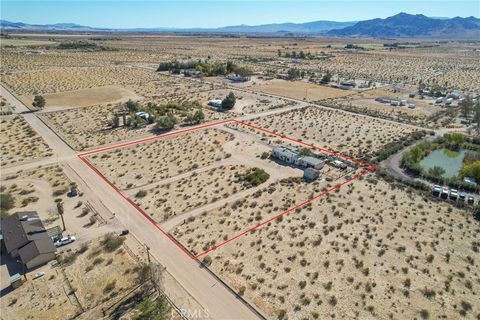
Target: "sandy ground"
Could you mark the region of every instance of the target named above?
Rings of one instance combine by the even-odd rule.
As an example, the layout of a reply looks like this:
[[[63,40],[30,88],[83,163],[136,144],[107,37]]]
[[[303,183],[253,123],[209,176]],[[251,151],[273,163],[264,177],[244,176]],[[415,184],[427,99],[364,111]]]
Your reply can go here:
[[[213,260],[212,267],[268,314],[272,318],[287,319],[300,318],[414,318],[426,314],[434,317],[459,318],[463,309],[468,319],[480,312],[473,296],[479,285],[477,279],[478,257],[478,226],[469,214],[444,203],[431,202],[416,195],[414,191],[397,188],[375,178],[359,181],[286,216],[209,254]],[[263,193],[261,197],[247,199],[233,206],[210,212],[178,228],[175,233],[185,244],[201,249],[202,245],[212,245],[222,240],[222,234],[229,235],[232,230],[245,228],[244,221],[268,214],[272,208],[279,205],[279,189],[286,189],[283,204],[298,195],[299,186],[278,186],[271,198]]]
[[[185,212],[229,196],[234,193],[246,189],[247,185],[240,180],[241,176],[245,175],[249,169],[242,166],[226,166],[222,165],[197,174],[193,173],[189,177],[181,179],[161,185],[157,184],[153,187],[146,186],[139,189],[132,190],[126,194],[131,194],[131,198],[146,212],[150,212],[157,222],[161,222],[178,213]],[[147,194],[144,196],[138,194],[143,191]]]
[[[280,98],[274,97],[260,93],[255,93],[231,89],[219,89],[200,93],[195,97],[206,106],[209,100],[222,100],[232,91],[236,97],[236,102],[233,111],[239,114],[245,113],[248,114],[253,114],[297,105],[297,103]]]
[[[35,95],[39,94],[43,95],[48,94],[90,88],[94,88],[112,85],[118,85],[123,86],[131,84],[135,84],[142,85],[157,79],[156,73],[143,69],[114,66],[108,67],[63,68],[55,70],[35,71],[23,73],[16,73],[2,77],[2,79],[17,95]]]
[[[1,166],[9,166],[50,156],[52,155],[51,149],[48,146],[43,140],[28,124],[22,117],[13,115],[9,116],[2,116],[1,119],[0,139],[1,149]]]
[[[414,130],[409,127],[388,122],[381,119],[368,118],[354,115],[342,112],[338,112],[315,107],[309,107],[257,119],[249,121],[249,123],[269,130],[281,134],[297,139],[314,143],[316,146],[321,147],[347,155],[359,157],[371,157],[386,144],[393,141],[398,141]],[[240,125],[232,124],[231,127],[238,127],[242,130],[248,130],[252,132],[259,132],[256,130],[252,130]],[[279,140],[275,136],[273,140]]]
[[[67,108],[84,107],[94,105],[103,104],[124,102],[130,99],[135,100],[139,100],[141,97],[126,89],[118,86],[107,86],[98,88],[84,89],[44,95],[46,103],[45,111],[53,111]],[[34,96],[25,96],[21,98],[24,103],[28,105],[32,104]]]
[[[214,129],[206,129],[160,138],[153,141],[89,156],[88,160],[97,168],[106,175],[108,179],[121,189],[136,187],[144,185],[200,167],[210,164],[228,156],[221,149],[222,145],[233,138],[231,135]]]
[[[250,89],[291,98],[301,100],[319,100],[342,97],[354,94],[354,92],[346,90],[337,89],[301,81],[289,81],[277,79],[274,79],[261,84],[257,86],[250,87]]]

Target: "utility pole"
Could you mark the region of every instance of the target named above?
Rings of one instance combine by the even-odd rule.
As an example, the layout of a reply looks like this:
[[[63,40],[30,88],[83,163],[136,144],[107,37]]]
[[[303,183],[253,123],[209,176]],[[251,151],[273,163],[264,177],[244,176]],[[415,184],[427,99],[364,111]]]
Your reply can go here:
[[[63,215],[64,211],[63,202],[58,202],[57,205],[57,209],[62,221],[63,229],[64,232],[66,229]]]

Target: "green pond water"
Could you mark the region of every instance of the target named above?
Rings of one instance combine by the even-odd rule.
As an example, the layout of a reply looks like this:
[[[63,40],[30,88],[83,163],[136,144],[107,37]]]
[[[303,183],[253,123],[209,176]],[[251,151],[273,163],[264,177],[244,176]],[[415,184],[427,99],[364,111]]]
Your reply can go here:
[[[462,148],[459,152],[446,149],[437,149],[431,153],[420,162],[421,169],[427,170],[432,167],[437,166],[442,167],[445,171],[443,177],[454,177],[458,176],[462,167],[465,154],[465,152]]]

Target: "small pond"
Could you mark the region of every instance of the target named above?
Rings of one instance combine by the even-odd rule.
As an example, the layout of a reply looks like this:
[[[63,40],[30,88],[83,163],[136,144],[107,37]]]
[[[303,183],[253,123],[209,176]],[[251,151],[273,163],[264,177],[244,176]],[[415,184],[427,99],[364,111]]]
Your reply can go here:
[[[462,148],[460,151],[453,151],[446,149],[437,149],[431,153],[420,162],[420,165],[425,171],[435,166],[442,167],[445,171],[443,177],[454,177],[458,176],[462,167],[465,154],[465,152]]]

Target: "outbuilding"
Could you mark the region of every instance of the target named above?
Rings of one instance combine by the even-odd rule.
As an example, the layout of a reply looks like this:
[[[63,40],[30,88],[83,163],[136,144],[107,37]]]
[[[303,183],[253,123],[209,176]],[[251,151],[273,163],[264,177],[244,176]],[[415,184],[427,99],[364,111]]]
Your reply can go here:
[[[310,181],[316,180],[319,176],[319,171],[313,168],[306,168],[304,171],[304,176],[303,176],[305,180]]]
[[[299,164],[307,168],[312,168],[317,170],[322,169],[325,163],[323,160],[309,156],[307,156],[299,159]]]

